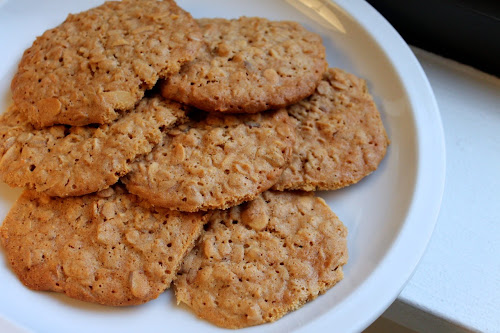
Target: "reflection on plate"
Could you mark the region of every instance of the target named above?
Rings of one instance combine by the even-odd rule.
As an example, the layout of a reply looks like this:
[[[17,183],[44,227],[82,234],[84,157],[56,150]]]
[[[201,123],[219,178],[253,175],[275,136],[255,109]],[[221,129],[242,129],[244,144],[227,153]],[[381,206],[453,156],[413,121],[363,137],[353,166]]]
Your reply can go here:
[[[348,228],[349,263],[344,267],[345,279],[327,293],[277,322],[243,330],[257,332],[326,329],[342,332],[362,330],[380,315],[395,298],[410,276],[423,253],[432,232],[438,214],[444,183],[444,141],[439,113],[432,92],[422,69],[406,44],[380,15],[366,3],[346,0],[335,3],[324,0],[251,1],[219,0],[214,1],[182,0],[178,3],[196,17],[215,17],[262,16],[271,19],[296,20],[322,36],[327,50],[327,59],[331,67],[339,67],[366,79],[380,111],[391,141],[387,155],[377,171],[356,185],[337,191],[320,193]],[[3,317],[14,323],[35,331],[85,332],[94,331],[122,332],[168,330],[216,332],[221,330],[198,319],[184,307],[177,307],[172,293],[168,291],[155,300],[142,306],[125,308],[111,308],[76,301],[59,294],[30,291],[22,285],[8,268],[2,255],[0,259],[0,330],[11,330]],[[45,30],[62,22],[68,13],[81,11],[102,3],[97,0],[70,2],[59,0],[43,1],[19,0],[0,3],[0,38],[3,48],[0,69],[0,106],[4,111],[11,100],[9,85],[23,51]],[[0,184],[0,218],[4,217],[20,191]]]

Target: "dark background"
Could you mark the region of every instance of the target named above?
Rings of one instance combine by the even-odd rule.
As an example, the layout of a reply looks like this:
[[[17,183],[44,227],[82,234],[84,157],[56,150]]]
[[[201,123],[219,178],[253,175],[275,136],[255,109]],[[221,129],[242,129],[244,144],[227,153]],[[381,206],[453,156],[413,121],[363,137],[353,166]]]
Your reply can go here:
[[[367,0],[371,5],[388,20],[404,39],[407,43],[429,51],[474,67],[483,71],[500,77],[500,0]]]

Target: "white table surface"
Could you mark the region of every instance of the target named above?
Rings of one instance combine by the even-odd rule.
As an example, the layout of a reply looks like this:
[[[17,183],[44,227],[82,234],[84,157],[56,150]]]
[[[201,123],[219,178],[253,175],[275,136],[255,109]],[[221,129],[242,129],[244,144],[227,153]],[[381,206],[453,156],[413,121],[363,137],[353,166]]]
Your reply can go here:
[[[500,332],[500,79],[466,66],[421,50],[413,48],[432,86],[439,106],[445,133],[446,149],[446,182],[440,214],[433,235],[426,252],[413,276],[407,284],[395,303],[383,315],[400,324],[421,332],[471,331]]]
[[[407,327],[423,332],[471,331],[500,332],[500,79],[488,75],[474,69],[423,51],[413,48],[429,79],[439,105],[445,133],[447,168],[445,189],[441,211],[431,242],[415,273],[397,299],[383,315],[388,318]],[[11,326],[1,326],[9,332],[18,332]]]

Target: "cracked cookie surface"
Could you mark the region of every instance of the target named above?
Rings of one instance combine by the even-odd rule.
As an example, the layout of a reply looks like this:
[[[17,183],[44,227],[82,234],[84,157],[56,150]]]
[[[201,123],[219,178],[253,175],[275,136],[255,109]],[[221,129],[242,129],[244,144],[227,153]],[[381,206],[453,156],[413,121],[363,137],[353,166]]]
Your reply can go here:
[[[317,190],[334,190],[356,183],[376,169],[385,155],[389,141],[379,113],[372,97],[369,93],[365,81],[353,75],[339,69],[328,69],[314,94],[300,102],[287,108],[289,114],[292,120],[297,127],[297,138],[290,164],[273,189],[282,190],[288,189],[312,191]]]
[[[115,183],[130,170],[130,164],[139,156],[149,153],[155,145],[161,141],[164,132],[175,125],[186,120],[185,107],[175,102],[166,101],[160,97],[144,97],[135,109],[125,114],[109,125],[72,127],[60,125],[39,129],[35,129],[14,106],[0,117],[0,177],[10,186],[25,187],[54,196],[82,195],[104,189]]]
[[[178,303],[185,303],[199,316],[219,326],[230,328],[240,328],[273,321],[294,310],[323,293],[343,278],[342,266],[347,262],[346,228],[321,198],[315,197],[312,193],[266,191],[254,200],[224,211],[216,211],[211,217],[202,236],[192,251],[186,256],[174,285]]]
[[[14,272],[25,285],[31,289],[61,292],[76,299],[108,305],[118,306],[140,304],[155,298],[169,286],[186,253],[192,248],[208,216],[200,213],[184,213],[154,208],[142,200],[128,193],[119,185],[97,193],[81,197],[55,198],[27,190],[21,196],[11,210],[0,228],[0,238],[8,260]]]
[[[71,15],[59,26],[49,30],[35,40],[32,46],[25,51],[11,85],[14,102],[31,123],[38,127],[62,124],[78,126],[96,123],[102,124],[110,122],[118,117],[121,110],[131,110],[143,96],[146,89],[151,89],[158,79],[179,71],[182,64],[193,59],[200,45],[201,36],[199,28],[193,18],[170,0],[126,0],[109,2],[81,13]]]
[[[158,206],[184,211],[193,211],[213,209],[223,209],[251,199],[275,184],[288,163],[295,138],[295,131],[285,110],[278,110],[251,114],[230,114],[197,112],[201,119],[192,121],[173,129],[166,134],[162,142],[149,154],[134,163],[131,171],[123,180],[130,192],[136,194]]]
[[[247,17],[232,20],[220,19],[197,19],[203,34],[204,44],[195,60],[183,65],[180,72],[169,77],[162,85],[162,92],[164,96],[207,111],[250,113],[283,107],[301,100],[313,92],[326,69],[325,50],[319,35],[308,31],[298,23],[285,21],[270,21],[263,18]]]

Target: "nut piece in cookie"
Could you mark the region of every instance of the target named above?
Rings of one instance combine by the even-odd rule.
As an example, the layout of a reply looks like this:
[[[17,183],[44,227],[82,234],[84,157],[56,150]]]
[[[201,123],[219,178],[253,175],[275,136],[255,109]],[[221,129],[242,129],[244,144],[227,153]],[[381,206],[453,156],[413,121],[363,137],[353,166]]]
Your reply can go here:
[[[316,197],[311,193],[266,191],[254,200],[227,210],[215,212],[205,227],[206,231],[198,241],[194,249],[186,256],[174,285],[178,303],[185,303],[200,317],[222,327],[231,328],[240,328],[273,321],[294,310],[323,293],[343,278],[342,266],[347,263],[346,228],[321,198]]]
[[[298,23],[285,21],[270,21],[263,18],[247,17],[232,20],[220,19],[201,19],[197,20],[202,30],[205,44],[201,49],[195,60],[182,66],[180,73],[172,75],[163,83],[162,92],[165,97],[208,111],[216,111],[238,113],[251,113],[283,107],[299,101],[313,93],[327,67],[325,59],[325,50],[320,37],[316,34],[308,31]]]
[[[312,191],[317,190],[333,190],[356,183],[376,169],[385,155],[389,141],[379,113],[372,97],[368,92],[365,81],[353,75],[338,69],[328,69],[313,95],[286,109],[297,127],[297,137],[291,162],[273,189],[282,190],[288,189]]]
[[[0,117],[0,178],[11,186],[26,187],[53,196],[68,196],[88,194],[104,189],[115,183],[130,170],[130,165],[137,157],[149,153],[161,140],[165,131],[187,120],[185,107],[176,102],[166,101],[160,96],[144,97],[135,109],[126,113],[109,125],[72,127],[61,125],[37,129],[27,122],[15,105]]]
[[[23,284],[32,289],[61,292],[75,299],[115,306],[141,304],[153,299],[169,287],[185,255],[194,245],[209,214],[175,212],[163,209],[156,209],[135,196],[127,193],[122,187],[116,186],[94,194],[80,197],[54,198],[28,190],[23,193],[9,213],[0,229],[0,238],[10,265]]]
[[[184,211],[193,211],[213,209],[223,209],[251,199],[274,185],[288,164],[295,138],[295,130],[285,110],[280,110],[249,114],[237,114],[207,113],[199,111],[201,118],[177,127],[166,134],[162,143],[153,149],[151,153],[134,163],[131,171],[123,180],[129,191],[149,201],[157,206]]]
[[[180,8],[171,0],[125,0],[108,2],[100,6],[68,17],[61,25],[47,31],[35,40],[32,46],[25,51],[11,85],[13,99],[22,114],[37,128],[57,124],[80,126],[94,123],[105,124],[117,118],[122,110],[131,110],[143,96],[145,90],[153,87],[158,79],[178,72],[182,64],[193,59],[200,45],[201,35],[198,25],[191,16]]]

